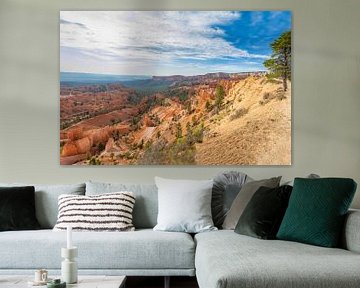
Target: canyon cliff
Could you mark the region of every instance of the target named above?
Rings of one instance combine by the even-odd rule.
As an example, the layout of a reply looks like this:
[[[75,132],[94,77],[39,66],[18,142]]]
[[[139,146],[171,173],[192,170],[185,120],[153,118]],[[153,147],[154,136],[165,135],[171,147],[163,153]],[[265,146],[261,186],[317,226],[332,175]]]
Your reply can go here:
[[[291,165],[291,87],[284,93],[281,81],[267,79],[263,73],[213,73],[199,76],[189,76],[153,77],[152,82],[166,81],[166,88],[156,91],[141,91],[120,85],[102,85],[97,87],[65,88],[61,92],[60,102],[61,109],[60,156],[62,164],[95,165],[155,164],[242,165]]]

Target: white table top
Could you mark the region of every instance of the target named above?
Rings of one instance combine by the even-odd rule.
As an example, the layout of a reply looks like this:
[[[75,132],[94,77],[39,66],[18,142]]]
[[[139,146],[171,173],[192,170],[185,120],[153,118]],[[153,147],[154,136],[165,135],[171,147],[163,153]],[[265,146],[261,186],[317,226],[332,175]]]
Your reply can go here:
[[[96,276],[80,275],[78,278],[78,284],[67,284],[67,288],[121,288],[125,287],[126,276]],[[0,275],[0,288],[17,288],[32,287],[43,288],[47,285],[41,286],[34,286],[28,285],[28,281],[33,281],[33,277],[28,275],[24,276],[18,275],[4,276]],[[58,278],[50,275],[50,279]]]

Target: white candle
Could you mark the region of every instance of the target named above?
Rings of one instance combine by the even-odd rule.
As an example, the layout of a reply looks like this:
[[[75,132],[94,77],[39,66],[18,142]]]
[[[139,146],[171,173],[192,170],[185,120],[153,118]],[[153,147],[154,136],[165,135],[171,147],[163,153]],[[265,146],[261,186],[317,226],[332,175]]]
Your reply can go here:
[[[67,249],[73,248],[72,247],[72,226],[68,225],[70,226],[67,226]]]

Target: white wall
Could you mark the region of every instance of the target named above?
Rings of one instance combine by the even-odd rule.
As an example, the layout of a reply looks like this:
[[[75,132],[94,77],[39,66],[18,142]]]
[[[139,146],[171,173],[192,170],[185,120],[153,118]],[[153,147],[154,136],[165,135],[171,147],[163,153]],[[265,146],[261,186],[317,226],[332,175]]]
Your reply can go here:
[[[209,178],[221,171],[233,169],[244,171],[256,178],[281,175],[288,179],[295,176],[303,176],[313,172],[325,176],[341,176],[354,178],[360,184],[360,16],[360,0],[339,1],[335,0],[243,0],[239,1],[223,0],[145,0],[111,1],[79,0],[75,1],[63,0],[0,0],[0,182],[74,183],[91,179],[103,181],[152,182],[155,175],[160,175],[166,177]],[[293,11],[293,165],[286,167],[174,167],[170,166],[106,167],[60,167],[59,159],[59,10],[178,10],[221,10],[232,9],[247,10],[284,9]],[[353,207],[360,207],[360,196],[358,191]]]

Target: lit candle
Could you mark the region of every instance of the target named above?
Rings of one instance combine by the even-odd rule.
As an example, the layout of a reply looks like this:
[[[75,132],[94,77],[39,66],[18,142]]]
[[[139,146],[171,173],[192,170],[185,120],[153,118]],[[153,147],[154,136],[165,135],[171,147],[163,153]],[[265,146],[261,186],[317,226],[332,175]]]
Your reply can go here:
[[[67,226],[67,249],[73,248],[72,247],[72,226],[68,225],[70,226]]]

